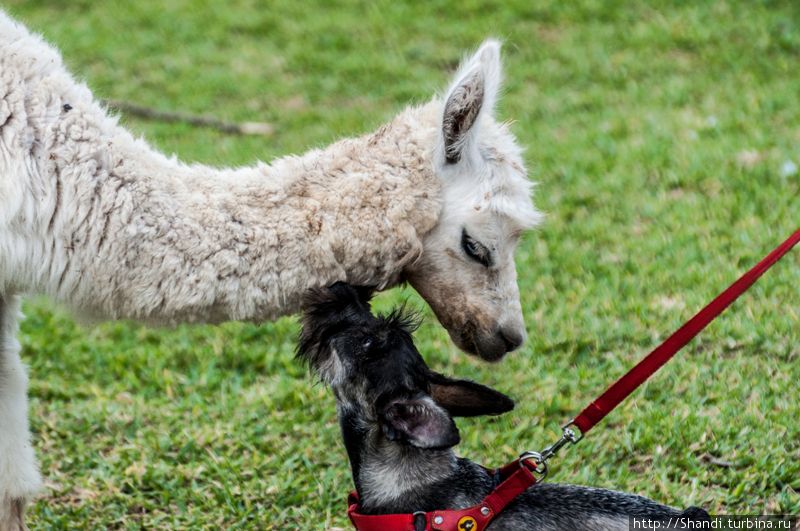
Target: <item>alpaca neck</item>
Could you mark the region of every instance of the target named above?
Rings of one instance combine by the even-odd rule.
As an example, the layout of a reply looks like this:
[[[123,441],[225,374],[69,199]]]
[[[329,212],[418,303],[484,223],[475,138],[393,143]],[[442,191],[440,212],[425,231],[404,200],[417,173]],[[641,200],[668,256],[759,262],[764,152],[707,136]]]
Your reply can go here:
[[[186,165],[162,155],[116,126],[112,133],[99,132],[109,140],[101,153],[84,172],[77,160],[82,145],[68,136],[58,150],[57,162],[70,168],[71,181],[62,176],[57,193],[91,198],[93,205],[57,205],[51,220],[53,259],[41,288],[90,315],[133,318],[158,323],[236,320],[264,320],[295,312],[307,288],[343,281],[388,287],[402,280],[403,268],[422,254],[422,237],[436,225],[440,209],[440,188],[430,159],[436,140],[435,103],[422,108],[409,109],[372,135],[340,141],[326,148],[242,169],[216,169],[202,165]],[[89,211],[85,220],[75,213],[75,208]]]

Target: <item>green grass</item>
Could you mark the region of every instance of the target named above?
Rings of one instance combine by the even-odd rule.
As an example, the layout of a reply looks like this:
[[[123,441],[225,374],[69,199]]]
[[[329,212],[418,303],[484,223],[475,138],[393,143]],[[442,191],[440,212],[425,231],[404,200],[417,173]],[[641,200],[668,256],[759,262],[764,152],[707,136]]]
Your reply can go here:
[[[780,171],[786,161],[800,162],[800,8],[796,2],[717,1],[640,3],[581,1],[344,2],[336,8],[325,2],[184,1],[119,3],[12,0],[5,8],[58,45],[72,71],[87,81],[99,97],[125,99],[163,109],[211,114],[229,120],[266,120],[277,127],[274,138],[230,137],[202,128],[124,120],[161,148],[185,159],[218,164],[240,164],[294,152],[377,127],[408,102],[420,102],[445,85],[461,54],[491,34],[505,39],[506,91],[499,110],[526,147],[538,205],[548,213],[545,225],[525,238],[517,256],[529,342],[501,364],[490,366],[459,353],[430,315],[416,340],[434,368],[494,385],[518,399],[518,409],[502,418],[462,421],[461,453],[488,464],[500,464],[527,448],[539,449],[555,437],[559,425],[797,226],[800,219],[800,177]],[[30,364],[32,429],[48,488],[29,512],[32,528],[218,528],[317,529],[346,524],[344,497],[351,483],[330,393],[312,382],[292,357],[297,326],[294,318],[260,326],[237,324],[157,330],[122,322],[83,328],[44,301],[28,302],[22,336],[25,361]],[[800,292],[800,252],[795,251],[677,358],[582,442],[553,462],[552,479],[637,492],[677,506],[699,505],[720,513],[800,513]],[[381,309],[407,297],[424,307],[409,288],[381,295]]]

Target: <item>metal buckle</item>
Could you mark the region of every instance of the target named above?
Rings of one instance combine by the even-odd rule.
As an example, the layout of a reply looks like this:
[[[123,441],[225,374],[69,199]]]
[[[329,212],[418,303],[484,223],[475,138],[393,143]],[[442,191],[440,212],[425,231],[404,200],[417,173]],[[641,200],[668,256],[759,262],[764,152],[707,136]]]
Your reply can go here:
[[[412,513],[412,521],[415,529],[419,527],[418,522],[422,526],[423,529],[427,528],[427,513],[424,511],[416,511]],[[421,522],[418,521],[418,517],[421,517]]]
[[[548,467],[541,453],[532,451],[526,451],[521,454],[519,458],[519,463],[521,467],[526,468],[536,477],[539,482],[544,480],[548,473]],[[528,465],[530,461],[534,462],[532,466]]]

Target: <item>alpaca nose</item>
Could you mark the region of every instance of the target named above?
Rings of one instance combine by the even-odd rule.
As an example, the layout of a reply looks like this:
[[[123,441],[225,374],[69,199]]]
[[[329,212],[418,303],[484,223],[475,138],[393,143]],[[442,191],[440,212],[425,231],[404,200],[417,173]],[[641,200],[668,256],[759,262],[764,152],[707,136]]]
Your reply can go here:
[[[502,327],[498,330],[498,334],[505,344],[506,352],[512,351],[520,347],[524,341],[525,337],[523,332],[514,328]]]

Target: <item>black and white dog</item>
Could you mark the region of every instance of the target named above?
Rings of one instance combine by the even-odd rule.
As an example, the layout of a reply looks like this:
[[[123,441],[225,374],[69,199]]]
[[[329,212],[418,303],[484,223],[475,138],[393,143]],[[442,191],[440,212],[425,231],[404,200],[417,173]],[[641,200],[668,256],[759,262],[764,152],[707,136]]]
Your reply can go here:
[[[340,424],[362,512],[368,514],[383,514],[465,508],[481,502],[496,486],[496,478],[484,468],[464,458],[457,457],[452,448],[461,440],[452,416],[496,415],[511,410],[515,404],[510,398],[490,388],[470,381],[450,379],[429,369],[412,342],[415,319],[401,310],[385,316],[374,316],[370,309],[371,290],[339,283],[313,291],[307,298],[298,353],[335,393]],[[698,507],[680,511],[639,496],[602,489],[543,482],[530,488],[512,502],[490,523],[489,530],[570,530],[629,529],[629,517],[659,519],[708,520],[708,514]]]

